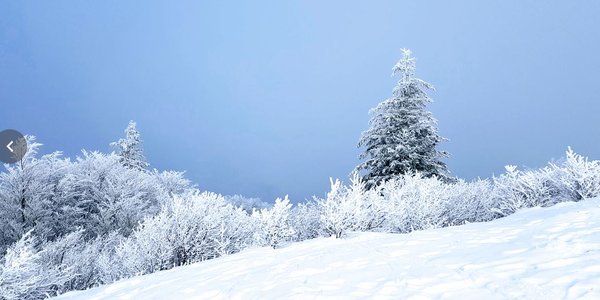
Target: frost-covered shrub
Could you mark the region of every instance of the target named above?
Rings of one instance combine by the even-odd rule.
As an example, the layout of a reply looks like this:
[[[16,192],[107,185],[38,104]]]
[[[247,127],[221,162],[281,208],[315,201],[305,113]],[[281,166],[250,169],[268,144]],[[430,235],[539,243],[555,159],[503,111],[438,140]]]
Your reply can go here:
[[[491,190],[490,181],[482,180],[467,183],[461,180],[452,183],[448,183],[435,177],[424,178],[419,174],[402,176],[383,183],[371,189],[366,189],[365,184],[356,175],[349,186],[343,186],[339,180],[332,181],[331,190],[325,199],[316,199],[317,207],[320,219],[318,224],[326,235],[342,236],[347,231],[380,231],[402,233],[418,230],[488,220],[493,218],[491,198],[488,196]]]
[[[341,237],[345,230],[351,229],[351,226],[354,221],[354,217],[348,210],[347,198],[345,197],[341,181],[337,179],[334,181],[330,178],[331,188],[325,199],[314,199],[319,206],[320,216],[320,223],[322,224],[324,232],[330,235],[334,235],[337,237]]]
[[[569,148],[564,162],[535,170],[520,171],[514,166],[506,166],[507,172],[490,180],[477,180],[470,182],[459,180],[451,182],[434,177],[424,178],[419,174],[400,176],[369,189],[355,176],[347,187],[338,180],[331,182],[331,190],[325,199],[316,199],[317,207],[320,218],[318,223],[323,233],[327,235],[343,236],[346,231],[369,231],[404,232],[464,224],[468,222],[482,222],[511,214],[520,209],[537,206],[547,206],[566,201],[575,201],[600,195],[600,162],[590,160],[574,153]]]
[[[122,237],[115,232],[105,236],[101,236],[86,241],[83,230],[78,230],[56,240],[42,244],[41,262],[48,267],[56,266],[60,266],[66,278],[65,282],[58,291],[63,292],[90,288],[102,284],[109,283],[117,279],[114,268],[115,264],[114,259],[114,248]],[[107,257],[110,260],[107,265],[105,260]]]
[[[380,229],[387,232],[397,232],[402,233],[418,230],[463,224],[467,222],[477,222],[491,220],[494,216],[490,210],[492,205],[491,198],[488,196],[491,190],[491,183],[486,180],[479,180],[471,182],[460,180],[450,183],[441,180],[435,177],[425,178],[418,174],[413,175],[405,175],[396,180],[391,180],[379,186],[385,213],[385,220]]]
[[[104,272],[109,270],[103,267],[101,259],[114,252],[115,243],[110,241],[117,239],[117,234],[112,234],[106,237],[99,237],[89,241],[85,241],[83,230],[79,230],[49,242],[40,242],[31,230],[8,249],[0,267],[0,299],[41,299],[72,290],[85,289],[114,281],[119,278],[108,276]],[[115,266],[114,254],[110,258],[110,265]],[[111,268],[110,272],[115,272]]]
[[[570,147],[566,153],[564,162],[550,165],[541,169],[522,171],[517,170],[515,166],[506,166],[507,173],[493,179],[494,187],[492,194],[494,198],[494,206],[492,210],[500,216],[508,215],[522,208],[537,206],[547,206],[566,201],[578,201],[582,199],[595,197],[600,195],[600,161],[591,161],[584,157],[574,153]]]
[[[94,265],[95,269],[88,273],[94,272],[95,279],[90,282],[90,287],[113,282],[123,278],[122,266],[118,259],[116,252],[117,248],[126,238],[117,233],[114,232],[107,235],[97,237],[94,239],[87,242],[87,246],[89,252],[97,253],[97,255],[94,259]]]
[[[264,244],[276,248],[292,240],[294,236],[295,232],[291,222],[290,213],[292,205],[286,195],[284,199],[277,198],[272,208],[264,208],[260,210],[254,210],[252,217],[257,219],[258,227],[257,239],[259,244]]]
[[[60,288],[68,279],[72,273],[72,269],[65,269],[63,265],[56,265],[48,264],[43,258],[45,250],[39,251],[35,247],[37,240],[30,230],[20,239],[8,249],[0,264],[0,299],[12,300],[13,299],[43,299],[57,294]]]
[[[540,205],[549,201],[551,193],[549,187],[546,183],[545,173],[534,171],[519,171],[516,166],[510,165],[506,167],[506,173],[494,178],[493,177],[494,187],[493,195],[496,205],[491,209],[502,217],[513,213],[519,209],[529,207]]]
[[[552,165],[557,171],[560,183],[564,185],[570,192],[574,194],[575,200],[579,200],[588,198],[592,198],[600,195],[600,161],[594,160],[591,161],[586,157],[577,154],[569,147],[566,153],[566,158],[564,163],[560,166]]]
[[[122,262],[123,277],[149,273],[233,253],[252,245],[256,231],[256,225],[253,218],[244,212],[241,208],[237,208],[226,202],[222,196],[213,193],[205,192],[175,197],[172,202],[166,204],[157,215],[145,219],[129,238],[124,240],[116,249],[117,260]]]
[[[306,203],[300,203],[293,207],[291,211],[291,223],[294,230],[294,235],[293,240],[297,241],[301,241],[318,237],[323,233],[318,203],[314,201],[310,201]]]
[[[355,173],[351,180],[350,186],[344,186],[339,179],[331,180],[331,190],[325,199],[315,199],[320,211],[320,221],[323,230],[326,235],[334,235],[341,238],[347,231],[368,231],[379,227],[384,220],[384,208],[379,200],[380,197],[378,189],[366,189],[366,184]]]
[[[488,221],[494,218],[494,212],[490,211],[493,206],[493,198],[491,197],[492,185],[489,180],[477,180],[470,182],[458,179],[456,182],[449,184],[446,190],[449,199],[446,202],[445,212],[447,221],[444,226],[460,225],[469,222],[479,222]]]
[[[447,194],[448,185],[434,177],[428,178],[424,178],[417,174],[415,175],[405,175],[396,180],[390,180],[382,184],[380,188],[383,195],[383,202],[385,202],[385,219],[382,225],[382,229],[387,232],[408,232],[416,230],[438,227],[448,222],[448,217],[445,213],[448,199]]]

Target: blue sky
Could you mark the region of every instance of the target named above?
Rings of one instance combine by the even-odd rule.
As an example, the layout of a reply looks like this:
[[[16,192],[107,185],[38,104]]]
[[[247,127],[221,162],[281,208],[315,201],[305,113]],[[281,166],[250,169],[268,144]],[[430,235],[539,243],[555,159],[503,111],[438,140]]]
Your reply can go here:
[[[440,147],[452,153],[447,162],[454,175],[469,179],[499,174],[507,163],[536,168],[563,155],[567,147],[596,159],[600,158],[599,98],[597,88],[600,84],[600,1],[371,1],[163,1],[1,1],[0,14],[0,126],[38,136],[45,153],[61,149],[68,156],[78,155],[81,149],[109,151],[108,143],[119,138],[130,119],[137,121],[145,142],[146,155],[154,168],[182,170],[201,188],[227,194],[237,193],[269,200],[288,193],[295,202],[328,191],[328,177],[345,178],[358,162],[356,143],[369,118],[368,110],[390,95],[396,79],[390,77],[392,65],[400,58],[400,48],[411,48],[418,59],[417,75],[435,85],[431,109],[439,122],[440,133],[451,140]]]

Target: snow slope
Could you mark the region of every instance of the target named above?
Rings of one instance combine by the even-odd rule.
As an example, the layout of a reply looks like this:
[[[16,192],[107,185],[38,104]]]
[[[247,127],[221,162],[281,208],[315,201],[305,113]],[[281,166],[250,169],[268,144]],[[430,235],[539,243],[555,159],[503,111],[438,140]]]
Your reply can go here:
[[[573,203],[564,203],[548,208],[526,209],[508,217],[490,222],[402,234],[368,233],[355,233],[344,239],[324,238],[306,241],[275,250],[268,248],[250,249],[237,254],[157,273],[125,280],[109,285],[84,291],[73,292],[57,297],[61,299],[309,299],[317,298],[340,299],[363,298],[394,299],[432,299],[559,299],[568,298],[600,299],[600,198]]]

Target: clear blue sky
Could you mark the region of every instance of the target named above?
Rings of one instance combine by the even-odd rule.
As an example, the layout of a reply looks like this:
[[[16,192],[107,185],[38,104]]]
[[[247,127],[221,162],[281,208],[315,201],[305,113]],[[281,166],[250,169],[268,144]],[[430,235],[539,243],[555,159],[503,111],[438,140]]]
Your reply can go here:
[[[442,134],[451,140],[441,146],[453,155],[446,161],[454,175],[469,179],[499,174],[507,163],[537,168],[553,158],[560,158],[569,144],[576,152],[600,159],[600,17],[600,1],[518,1],[213,1],[209,3],[198,1],[1,1],[0,7],[0,128],[12,128],[37,136],[45,152],[63,150],[68,157],[78,155],[81,149],[109,151],[108,143],[119,138],[130,119],[137,121],[145,142],[146,155],[154,168],[184,170],[203,189],[229,194],[237,193],[272,201],[274,197],[289,194],[296,201],[328,191],[328,177],[345,178],[358,162],[356,144],[369,119],[368,110],[390,95],[396,79],[389,76],[402,47],[411,48],[418,59],[417,75],[435,85],[433,111]]]

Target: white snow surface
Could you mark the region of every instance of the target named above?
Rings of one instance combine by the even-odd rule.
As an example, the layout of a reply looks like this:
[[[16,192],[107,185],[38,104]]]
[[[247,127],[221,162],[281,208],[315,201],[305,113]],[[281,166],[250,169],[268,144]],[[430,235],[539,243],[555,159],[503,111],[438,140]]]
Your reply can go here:
[[[282,249],[261,248],[249,249],[236,254],[152,274],[132,278],[84,291],[71,292],[57,297],[61,299],[361,299],[368,298],[391,299],[600,299],[600,198],[574,203],[562,203],[552,207],[526,209],[507,217],[489,222],[415,232],[408,234],[366,233],[352,233],[344,239],[322,238],[292,244]]]

